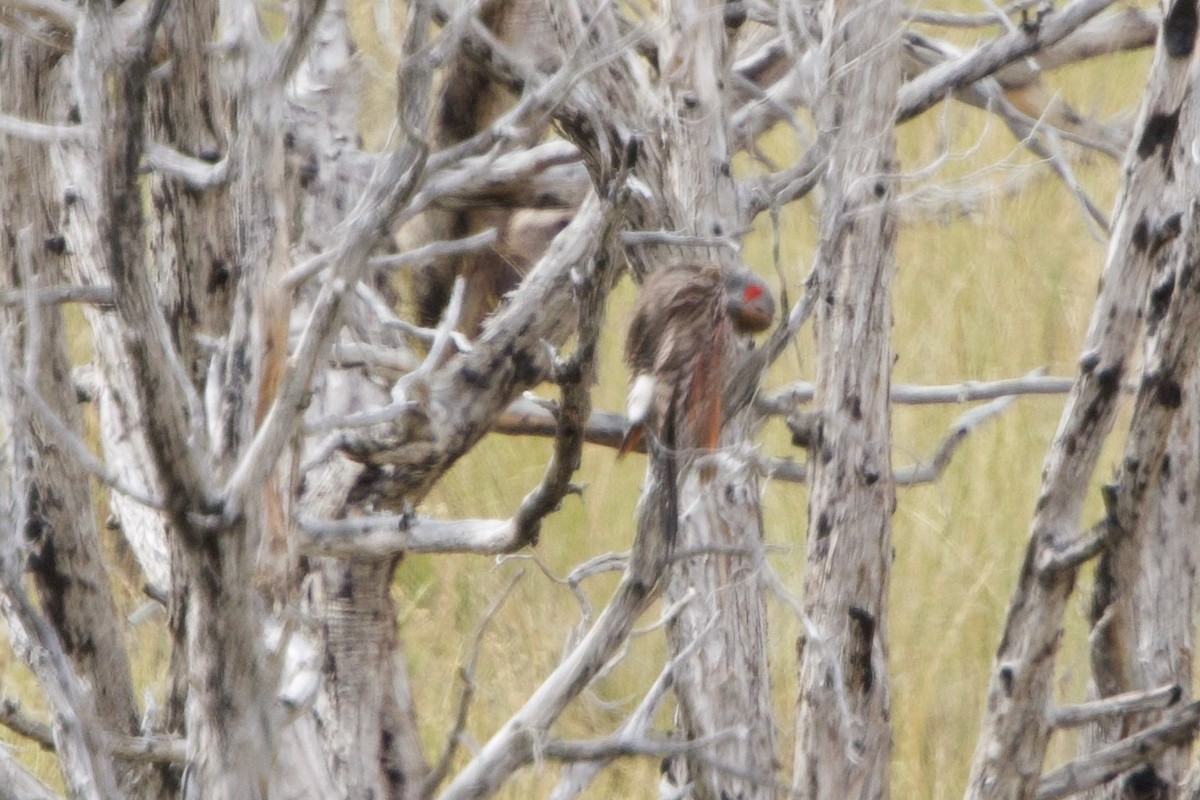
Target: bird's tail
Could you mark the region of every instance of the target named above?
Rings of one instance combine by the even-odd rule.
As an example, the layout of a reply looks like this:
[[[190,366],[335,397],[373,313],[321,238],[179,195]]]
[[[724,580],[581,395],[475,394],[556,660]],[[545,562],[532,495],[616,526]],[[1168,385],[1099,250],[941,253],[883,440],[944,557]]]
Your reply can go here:
[[[637,449],[642,445],[645,437],[645,424],[637,423],[639,424],[630,425],[626,430],[618,450],[617,457],[621,458],[628,453]]]

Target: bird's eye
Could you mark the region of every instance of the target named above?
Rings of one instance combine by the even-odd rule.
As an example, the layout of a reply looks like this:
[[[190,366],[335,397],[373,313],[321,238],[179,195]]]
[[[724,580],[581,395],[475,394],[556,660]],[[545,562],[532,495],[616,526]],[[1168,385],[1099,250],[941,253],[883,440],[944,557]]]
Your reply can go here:
[[[743,291],[743,298],[748,301],[753,301],[763,294],[763,287],[759,284],[748,284]]]

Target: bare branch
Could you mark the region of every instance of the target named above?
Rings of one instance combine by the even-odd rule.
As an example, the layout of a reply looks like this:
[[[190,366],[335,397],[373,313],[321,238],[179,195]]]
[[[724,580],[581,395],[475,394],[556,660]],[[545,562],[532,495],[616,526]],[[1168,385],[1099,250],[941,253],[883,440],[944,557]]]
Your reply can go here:
[[[908,405],[937,404],[957,404],[1013,396],[1037,394],[1055,395],[1069,392],[1074,381],[1066,377],[1043,375],[1035,371],[1019,378],[1012,378],[993,381],[967,381],[957,384],[936,385],[896,384],[892,386],[891,399],[893,403]],[[780,414],[789,413],[797,404],[811,402],[815,392],[815,386],[808,382],[797,382],[759,400],[758,405],[765,413]]]
[[[497,558],[498,563],[508,559],[528,559],[533,561],[547,578],[557,584],[567,586],[575,597],[580,607],[581,615],[581,623],[585,629],[592,624],[594,618],[591,604],[586,594],[581,590],[581,585],[584,580],[599,574],[624,571],[628,564],[628,553],[605,553],[591,558],[576,567],[564,578],[557,577],[544,563],[534,550],[526,552],[504,555]],[[576,642],[572,642],[568,649],[572,648]]]
[[[929,386],[912,384],[893,385],[892,402],[900,404],[956,404],[984,400],[994,400],[1030,394],[1062,394],[1070,390],[1072,382],[1069,378],[1031,374],[1024,377],[986,382],[970,381],[959,384]],[[549,410],[530,400],[522,398],[514,401],[496,420],[492,431],[509,435],[553,436],[556,429],[555,417]],[[981,418],[968,411],[951,425],[951,433],[939,446],[931,462],[911,468],[895,470],[897,485],[912,485],[934,481],[940,473],[932,468],[938,453],[945,451],[946,464],[961,438],[953,433],[964,423],[971,429],[1002,409],[989,407]],[[625,416],[614,412],[592,411],[583,430],[584,439],[587,443],[613,448],[619,447],[626,425]],[[756,405],[761,414],[784,415],[793,412],[798,404],[811,402],[814,391],[813,383],[797,382],[757,401]],[[770,458],[763,461],[768,476],[780,480],[803,483],[807,480],[805,466],[790,459]]]
[[[1053,46],[1041,50],[1034,60],[1038,70],[1050,70],[1098,56],[1116,52],[1153,47],[1161,21],[1161,14],[1157,8],[1141,8],[1130,6],[1109,14],[1092,19]],[[996,77],[1006,89],[1027,84],[1036,78],[1036,69],[1032,72],[1020,62],[1015,62],[997,73]]]
[[[361,366],[373,371],[383,371],[392,382],[405,373],[409,372],[418,366],[415,355],[407,351],[395,348],[358,342],[334,342],[330,349],[330,362],[335,366],[347,369]]]
[[[599,234],[606,243],[587,264],[576,270],[573,283],[577,309],[576,348],[569,359],[556,358],[551,371],[560,388],[562,400],[556,411],[556,429],[554,450],[541,483],[523,499],[514,516],[518,537],[535,542],[543,518],[561,506],[562,501],[572,489],[571,478],[579,467],[584,439],[583,430],[591,411],[591,389],[597,378],[598,349],[604,318],[605,304],[623,265],[614,255],[613,244],[628,194],[625,182],[631,163],[627,161],[613,183]]]
[[[468,657],[459,670],[462,687],[453,724],[446,738],[446,743],[438,760],[423,779],[416,796],[423,799],[430,798],[444,780],[461,744],[461,739],[466,727],[470,707],[475,691],[475,672],[483,638],[490,624],[525,574],[518,571],[483,615],[472,638]]]
[[[182,764],[186,758],[186,745],[182,739],[168,736],[131,736],[109,732],[103,733],[109,751],[117,758],[128,761]],[[51,726],[25,714],[17,701],[6,697],[0,699],[0,724],[17,734],[38,743],[41,747],[52,751],[57,749]]]
[[[173,148],[153,142],[147,145],[143,161],[144,169],[158,172],[181,180],[191,189],[202,190],[222,185],[228,181],[230,172],[230,160],[228,155],[215,163],[186,155]]]
[[[29,15],[36,18],[41,19],[62,30],[73,31],[79,20],[80,12],[78,8],[70,3],[63,0],[3,0],[0,4],[0,9]]]
[[[446,174],[433,180],[433,190],[422,192],[421,204],[407,207],[402,218],[407,219],[431,205],[450,207],[479,204],[490,200],[535,206],[534,198],[562,185],[562,178],[552,172],[553,168],[568,165],[578,166],[579,153],[572,144],[561,141],[553,141],[502,155],[494,153],[465,157],[470,153],[459,154],[460,161],[455,167],[451,159],[435,157],[431,168],[447,169]],[[487,246],[486,231],[456,242],[434,243],[398,255],[373,257],[370,262],[373,268],[399,269],[419,261],[458,254],[476,246]],[[298,285],[333,262],[332,248],[311,258],[286,273],[285,286],[292,287]],[[586,173],[579,173],[584,183],[578,190],[572,189],[562,203],[569,206],[586,191]],[[547,175],[546,187],[531,184],[532,179],[541,174]],[[481,135],[474,140],[477,148],[488,139]]]
[[[967,14],[939,11],[917,8],[905,8],[904,13],[905,18],[915,23],[957,28],[968,28],[987,27],[1004,24],[1007,16],[1001,17],[994,13]],[[1004,16],[1037,6],[1042,0],[1017,0],[1008,4],[1001,10]]]
[[[893,469],[893,480],[896,486],[911,486],[937,482],[945,472],[958,448],[970,432],[987,420],[1001,413],[1016,398],[1012,396],[1003,396],[984,405],[966,412],[949,425],[949,432],[928,460],[908,467]],[[767,477],[787,482],[806,483],[809,477],[808,466],[791,458],[763,457],[759,462]]]
[[[114,301],[114,294],[110,286],[101,286],[57,285],[27,289],[17,289],[0,292],[0,306],[15,306],[24,304],[28,298],[38,305],[54,305],[68,303],[83,303],[110,307]]]
[[[741,250],[739,239],[749,231],[744,230],[733,232],[729,235],[714,237],[698,236],[668,231],[624,231],[620,233],[620,242],[627,246],[640,246],[663,245],[707,248],[712,247],[725,247],[737,251]]]
[[[587,762],[609,760],[619,757],[635,755],[655,757],[662,757],[691,754],[709,745],[735,737],[743,736],[744,732],[738,729],[730,729],[709,736],[686,741],[652,740],[619,734],[594,740],[553,740],[537,745],[536,754],[540,756],[570,762]]]
[[[332,521],[319,521],[303,517],[299,519],[298,547],[307,554],[344,558],[380,558],[394,556],[404,552],[451,552],[493,555],[511,552],[525,544],[516,534],[516,528],[512,520],[467,520],[447,521],[400,515],[380,515]]]
[[[479,176],[466,187],[447,193],[436,202],[439,207],[457,208],[489,203],[535,206],[544,205],[540,198],[548,195],[555,203],[566,207],[575,205],[582,200],[590,183],[578,150],[572,143],[561,140],[552,140],[499,156],[479,170]]]
[[[37,142],[48,143],[77,141],[83,138],[86,134],[84,127],[80,125],[52,125],[20,119],[6,114],[0,114],[0,133]]]
[[[1047,548],[1041,556],[1037,565],[1039,574],[1049,576],[1057,572],[1075,570],[1104,551],[1112,540],[1121,530],[1106,519],[1099,522],[1087,533],[1072,540],[1064,546]]]
[[[931,459],[908,469],[896,470],[895,477],[897,485],[913,485],[917,483],[931,483],[939,480],[961,444],[972,431],[987,420],[1002,413],[1016,398],[1012,395],[1007,395],[970,410],[959,416],[950,426],[949,433],[938,447]]]
[[[1048,724],[1056,728],[1078,727],[1099,721],[1132,714],[1168,708],[1178,703],[1183,695],[1182,687],[1177,684],[1172,684],[1149,690],[1130,692],[1101,699],[1096,701],[1053,708],[1048,713]]]
[[[326,417],[310,422],[305,422],[301,429],[307,434],[315,434],[341,428],[368,427],[392,421],[414,406],[414,401],[396,401],[380,408],[350,414]],[[302,472],[310,469],[312,464],[319,463],[323,458],[310,458],[308,465],[302,467]]]
[[[905,121],[927,109],[951,92],[989,75],[1006,65],[1054,44],[1064,38],[1084,23],[1112,4],[1113,0],[1075,0],[1067,6],[1042,18],[1032,32],[1020,30],[1002,35],[979,47],[962,57],[930,70],[907,83],[901,88],[896,120]]]
[[[271,80],[280,84],[286,83],[293,75],[302,62],[310,39],[325,9],[326,0],[303,0],[303,2],[289,4],[288,8],[291,12],[291,18],[284,39],[280,44],[277,53],[277,59],[271,74]]]
[[[7,747],[0,746],[0,800],[63,800],[61,796],[55,793],[30,772],[15,758]]]
[[[30,408],[47,427],[53,432],[63,446],[67,448],[83,467],[109,488],[143,505],[156,510],[162,510],[166,507],[162,499],[127,484],[123,481],[92,453],[89,447],[63,423],[45,401],[26,380],[23,376],[11,375],[13,386],[23,393],[30,404]]]
[[[1166,749],[1191,741],[1200,727],[1200,701],[1188,705],[1169,715],[1160,723],[1095,752],[1076,759],[1042,777],[1037,786],[1035,800],[1055,800],[1077,794],[1107,782],[1123,772],[1153,760]]]
[[[553,414],[543,406],[527,398],[517,398],[497,417],[491,429],[495,432],[511,435],[555,436],[557,423]],[[613,412],[592,410],[583,429],[584,440],[589,443],[615,448],[619,447],[624,433],[626,422],[624,415]]]
[[[643,739],[659,706],[673,683],[675,673],[679,666],[693,655],[717,623],[719,617],[715,613],[701,632],[676,652],[663,668],[639,704],[614,734],[616,738]],[[609,759],[580,761],[566,769],[563,776],[550,795],[550,800],[568,800],[584,791]]]
[[[823,137],[818,139],[792,167],[776,174],[764,176],[742,185],[739,189],[743,195],[742,204],[746,221],[753,220],[756,216],[769,208],[780,207],[803,197],[815,188],[824,173],[827,163],[828,140]]]
[[[495,228],[489,228],[472,235],[454,240],[429,242],[415,249],[394,255],[378,256],[371,259],[370,264],[372,268],[393,270],[406,268],[416,264],[451,257],[486,248],[496,243],[498,239],[498,234]]]

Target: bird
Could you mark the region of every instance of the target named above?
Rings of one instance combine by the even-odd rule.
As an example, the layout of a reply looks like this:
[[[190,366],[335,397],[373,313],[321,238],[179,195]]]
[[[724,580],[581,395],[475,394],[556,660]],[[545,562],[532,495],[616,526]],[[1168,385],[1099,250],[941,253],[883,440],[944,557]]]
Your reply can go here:
[[[631,373],[627,402],[627,424],[618,453],[620,457],[639,446],[649,429],[666,449],[715,449],[722,425],[722,366],[730,336],[758,334],[771,326],[776,308],[772,293],[760,278],[745,267],[723,268],[710,264],[680,263],[654,271],[646,278],[634,308],[625,343],[625,361]]]

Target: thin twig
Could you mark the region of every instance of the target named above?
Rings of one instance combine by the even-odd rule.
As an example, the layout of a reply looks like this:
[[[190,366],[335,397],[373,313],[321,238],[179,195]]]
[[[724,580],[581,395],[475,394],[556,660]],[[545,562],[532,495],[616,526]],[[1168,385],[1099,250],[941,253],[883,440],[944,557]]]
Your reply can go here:
[[[373,269],[399,270],[445,258],[449,258],[488,247],[496,243],[499,237],[495,228],[489,228],[474,235],[454,240],[430,242],[417,248],[396,254],[372,257],[369,261],[369,266]],[[282,279],[282,284],[289,289],[299,285],[316,274],[331,263],[331,253],[325,251],[308,259],[287,272]]]
[[[906,19],[916,23],[955,28],[970,28],[989,27],[1010,22],[1008,15],[1039,5],[1044,0],[1018,0],[1001,8],[1002,16],[997,16],[994,12],[974,14],[970,14],[906,7],[902,12]]]
[[[607,760],[623,756],[638,756],[665,757],[691,754],[706,746],[744,735],[740,729],[732,728],[704,737],[686,741],[672,740],[654,740],[618,735],[589,740],[554,740],[537,745],[537,755],[553,759],[572,762]]]
[[[1036,371],[1021,377],[988,381],[966,381],[956,384],[932,385],[910,384],[894,384],[891,389],[891,403],[906,405],[943,404],[958,404],[975,401],[996,399],[1001,397],[1034,394],[1058,395],[1067,393],[1073,384],[1073,378],[1043,375]],[[811,402],[815,394],[815,384],[808,382],[796,382],[758,400],[758,405],[764,413],[781,414],[789,413],[797,404]]]
[[[436,763],[422,780],[416,797],[429,799],[445,779],[460,746],[475,690],[475,673],[483,639],[488,627],[526,573],[521,570],[515,573],[501,593],[488,609],[480,621],[472,638],[468,657],[465,663],[458,671],[462,686],[453,725],[447,735],[444,747]]]
[[[63,0],[2,0],[0,7],[7,11],[28,15],[37,19],[41,19],[62,30],[73,32],[78,23],[81,11],[76,6]]]
[[[938,66],[916,77],[901,88],[897,112],[897,121],[903,122],[929,108],[951,92],[989,75],[1006,65],[1058,42],[1112,4],[1113,0],[1076,0],[1040,21],[1036,36],[1021,31],[1005,33],[973,50],[962,57]]]
[[[715,627],[721,615],[713,614],[702,630],[667,662],[639,704],[613,735],[620,737],[641,739],[652,722],[653,717],[666,694],[673,684],[675,674],[681,665],[692,656]],[[549,800],[568,800],[583,791],[609,759],[579,761],[566,769],[562,777],[550,795]]]
[[[162,499],[127,484],[95,457],[88,446],[63,423],[36,390],[23,376],[11,375],[13,385],[29,399],[30,407],[57,438],[62,445],[68,449],[81,466],[109,488],[147,507],[161,511],[165,509],[165,504]]]
[[[1005,410],[1016,397],[1004,396],[984,405],[967,411],[951,423],[948,433],[928,460],[908,467],[893,469],[893,483],[898,486],[912,486],[937,482],[945,472],[958,448],[969,433],[985,421]],[[794,483],[806,483],[808,478],[807,465],[790,458],[760,457],[759,462],[765,475],[773,479]]]
[[[1104,551],[1120,530],[1111,519],[1103,519],[1085,534],[1073,539],[1065,546],[1058,549],[1047,549],[1037,566],[1039,574],[1048,575],[1066,570],[1074,570]]]

